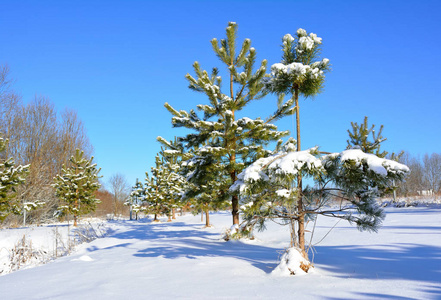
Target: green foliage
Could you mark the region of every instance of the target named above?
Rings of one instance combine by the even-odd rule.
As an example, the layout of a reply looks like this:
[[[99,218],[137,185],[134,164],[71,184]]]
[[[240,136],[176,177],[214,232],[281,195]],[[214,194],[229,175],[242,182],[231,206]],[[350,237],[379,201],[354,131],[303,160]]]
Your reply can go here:
[[[384,127],[382,124],[378,132],[375,131],[375,124],[369,127],[368,122],[368,118],[366,115],[362,124],[351,122],[352,130],[348,130],[349,138],[347,141],[347,149],[356,148],[360,149],[366,153],[373,153],[379,157],[385,158],[388,152],[380,150],[381,143],[388,140],[382,136],[382,132]],[[371,135],[372,140],[368,139]]]
[[[254,120],[245,117],[237,119],[237,114],[243,110],[247,104],[266,95],[263,80],[265,76],[267,61],[263,60],[255,71],[256,51],[251,45],[251,41],[247,38],[238,50],[236,41],[237,29],[237,24],[230,22],[226,30],[226,38],[219,41],[215,39],[211,40],[212,47],[216,55],[224,65],[228,76],[225,84],[216,67],[210,73],[202,69],[198,62],[193,63],[194,76],[187,74],[186,78],[189,83],[189,88],[197,92],[205,94],[208,99],[208,104],[201,104],[196,107],[204,116],[199,116],[194,110],[186,111],[174,109],[170,104],[165,103],[166,109],[173,115],[172,120],[173,127],[184,127],[194,131],[186,136],[178,138],[179,144],[190,152],[191,149],[198,149],[194,154],[195,159],[201,158],[196,173],[208,173],[210,168],[215,166],[220,168],[220,178],[231,184],[236,180],[236,176],[245,166],[259,158],[268,155],[269,151],[265,150],[265,146],[289,134],[289,131],[278,131],[276,126],[272,122],[284,116],[292,114],[293,110],[289,107],[278,109],[275,114],[264,120],[258,118]],[[213,192],[213,196],[206,196],[213,198],[215,194],[225,196],[228,192],[224,184],[216,185],[211,184],[212,180],[208,179],[204,181],[198,181],[197,186],[199,186],[197,194],[202,195],[203,186]],[[232,197],[233,215],[237,215],[237,198]]]
[[[306,97],[313,96],[321,92],[323,88],[324,80],[324,74],[330,68],[328,59],[319,60],[319,55],[321,51],[320,47],[323,40],[312,33],[308,35],[306,31],[302,29],[298,29],[294,38],[290,33],[285,35],[282,40],[282,48],[283,54],[281,62],[271,66],[271,76],[265,79],[265,87],[268,92],[279,94],[290,94],[294,95],[297,92]]]
[[[320,155],[316,148],[299,152],[286,149],[269,157],[260,159],[246,169],[238,176],[239,180],[232,188],[240,191],[243,197],[243,209],[247,225],[263,230],[265,221],[278,219],[285,224],[289,224],[293,221],[298,221],[301,216],[295,200],[299,192],[298,188],[292,186],[293,178],[301,174],[302,178],[312,177],[316,184],[312,187],[308,187],[302,190],[304,211],[309,219],[314,219],[316,215],[321,215],[340,218],[356,224],[360,230],[376,231],[385,217],[382,208],[374,201],[381,193],[393,186],[394,180],[400,181],[410,172],[407,167],[394,161],[380,158],[372,154],[363,153],[360,149],[352,149],[328,155]],[[332,206],[335,201],[341,204]]]
[[[149,213],[155,214],[155,218],[161,214],[170,214],[173,208],[181,207],[186,204],[181,200],[183,191],[186,185],[185,179],[179,174],[181,169],[181,161],[182,153],[177,142],[169,142],[158,136],[158,140],[169,149],[161,148],[160,153],[156,156],[155,167],[151,167],[151,176],[146,172],[145,189],[145,193],[144,202],[147,204]]]
[[[195,212],[199,211],[216,210],[228,207],[227,199],[229,195],[227,192],[231,182],[231,177],[230,177],[225,164],[220,164],[211,150],[204,147],[193,149],[189,152],[189,158],[182,163],[182,173],[185,177],[188,183],[183,196],[184,199],[191,202]]]
[[[98,180],[100,177],[98,174],[101,169],[97,169],[97,165],[93,163],[93,156],[89,160],[84,156],[84,152],[76,149],[75,155],[70,158],[70,167],[63,166],[61,173],[55,177],[53,186],[57,197],[62,201],[62,205],[59,208],[59,213],[63,214],[74,215],[75,222],[78,216],[86,214],[95,210],[99,201],[95,196],[94,192],[98,190],[101,186]]]
[[[15,166],[14,162],[12,158],[8,158],[4,159],[0,159],[0,221],[4,220],[10,213],[20,213],[20,204],[15,201],[16,193],[16,187],[25,182],[25,178],[29,171],[29,165],[23,166]],[[8,141],[0,137],[0,154],[4,151],[8,142]]]

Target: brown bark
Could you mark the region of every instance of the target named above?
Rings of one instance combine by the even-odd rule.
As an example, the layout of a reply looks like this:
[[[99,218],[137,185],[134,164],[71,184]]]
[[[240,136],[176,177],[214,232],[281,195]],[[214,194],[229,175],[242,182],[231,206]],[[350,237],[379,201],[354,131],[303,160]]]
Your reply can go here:
[[[176,219],[175,208],[173,208],[172,211],[172,219]]]
[[[239,200],[237,195],[233,195],[232,198],[232,209],[233,225],[239,225],[240,220],[239,219]],[[234,138],[231,142],[231,144],[233,152],[230,158],[230,164],[235,164],[236,160],[236,152],[235,154],[236,146],[236,141]],[[233,80],[234,78],[232,73],[230,73],[230,91],[231,99],[234,99],[234,93]],[[232,178],[232,183],[234,183],[237,179],[236,172],[235,170],[230,173],[231,180]],[[231,57],[230,66],[234,66],[234,58],[232,54]],[[233,122],[235,119],[235,112],[236,111],[232,110],[232,116]],[[228,148],[229,141],[227,141],[227,146]]]
[[[298,245],[301,251],[303,256],[308,260],[307,254],[305,250],[305,214],[303,209],[302,180],[302,176],[298,175],[297,179],[298,197],[297,203],[298,221]],[[294,90],[294,94],[296,109],[296,122],[297,144],[297,151],[301,151],[301,146],[300,123],[300,111],[298,99],[299,99],[299,88],[295,86]]]
[[[204,226],[209,227],[210,227],[209,215],[209,211],[207,208],[205,211],[206,221],[206,225]]]
[[[233,225],[239,225],[239,200],[237,196],[238,195],[233,195],[232,198],[232,211],[233,221]]]

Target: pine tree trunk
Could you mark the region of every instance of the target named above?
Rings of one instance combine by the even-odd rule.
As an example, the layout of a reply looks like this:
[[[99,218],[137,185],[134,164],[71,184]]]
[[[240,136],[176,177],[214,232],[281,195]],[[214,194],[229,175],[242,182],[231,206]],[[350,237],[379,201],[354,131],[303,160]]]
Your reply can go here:
[[[237,195],[233,195],[232,198],[232,207],[233,225],[239,225],[239,200]],[[235,164],[236,162],[236,140],[232,140],[231,142],[233,150],[232,154],[230,158],[230,164]],[[233,83],[234,81],[234,77],[232,72],[230,72],[230,95],[231,99],[234,99],[234,87]],[[234,171],[230,173],[231,178],[233,184],[237,179],[236,172],[234,169]],[[235,65],[234,64],[234,59],[233,55],[229,54],[231,55],[230,62],[230,67]],[[236,111],[232,110],[232,121],[235,121],[235,112]],[[228,140],[227,142],[227,147],[228,145]]]
[[[238,197],[237,195],[233,195],[232,198],[232,211],[233,221],[233,225],[239,225],[239,202]]]
[[[175,210],[175,208],[173,208],[172,211],[172,219],[176,219]]]
[[[210,227],[209,214],[209,209],[206,209],[205,211],[206,219],[206,223],[205,227]]]
[[[157,222],[158,220],[156,212],[154,215],[154,219],[153,222]]]
[[[303,256],[308,259],[305,246],[305,214],[303,208],[303,199],[302,190],[303,192],[302,183],[302,177],[300,173],[297,178],[298,197],[297,206],[297,211],[299,216],[298,219],[298,245],[301,251]],[[297,147],[297,151],[301,151],[301,145],[300,122],[300,118],[299,95],[299,88],[295,86],[294,90],[294,94],[296,109],[296,119]]]
[[[240,222],[239,217],[239,199],[237,195],[232,195],[232,209],[233,225],[239,225]],[[237,179],[236,172],[231,172],[230,175],[233,184]],[[232,161],[234,164],[235,160],[235,154],[233,154],[230,160],[230,164]]]
[[[74,206],[75,210],[74,217],[74,227],[77,227],[77,215],[79,203],[78,202],[78,195],[79,193],[77,188],[76,192],[76,196],[77,198],[75,199]]]

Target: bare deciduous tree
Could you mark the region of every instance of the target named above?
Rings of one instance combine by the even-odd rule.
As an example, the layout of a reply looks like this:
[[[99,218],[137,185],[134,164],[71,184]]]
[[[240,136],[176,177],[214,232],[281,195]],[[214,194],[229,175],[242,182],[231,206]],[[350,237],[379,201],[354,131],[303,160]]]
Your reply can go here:
[[[52,216],[58,201],[55,197],[51,186],[53,178],[61,171],[62,164],[66,164],[77,148],[84,150],[86,156],[90,157],[93,149],[89,141],[83,124],[75,111],[67,109],[59,115],[56,110],[54,105],[48,98],[41,96],[36,96],[34,100],[26,105],[22,103],[21,99],[12,89],[11,85],[12,81],[9,77],[9,67],[0,65],[0,133],[10,142],[2,155],[13,158],[17,163],[25,165],[30,164],[30,172],[25,184],[18,189],[18,196],[23,202],[37,200],[46,202],[45,206],[28,217],[38,219]]]
[[[436,194],[439,192],[441,183],[441,155],[437,153],[432,153],[431,155],[425,154],[423,158],[424,170],[424,180],[427,188],[432,190],[433,194],[436,200]]]
[[[110,190],[113,195],[114,201],[114,213],[115,217],[118,213],[120,213],[124,202],[129,196],[130,190],[130,186],[127,181],[125,177],[125,176],[120,173],[115,173],[109,178],[108,182],[110,186]]]

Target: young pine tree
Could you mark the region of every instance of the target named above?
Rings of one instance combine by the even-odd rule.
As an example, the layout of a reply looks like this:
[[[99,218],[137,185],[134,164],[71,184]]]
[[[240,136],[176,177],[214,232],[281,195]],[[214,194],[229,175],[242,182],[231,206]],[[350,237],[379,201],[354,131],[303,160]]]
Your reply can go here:
[[[277,63],[271,66],[271,77],[266,79],[265,87],[269,92],[277,94],[282,98],[286,93],[292,96],[285,105],[289,106],[294,105],[296,116],[296,127],[297,151],[301,151],[300,109],[299,100],[300,96],[311,97],[320,93],[323,87],[325,77],[323,73],[329,70],[329,60],[325,58],[320,60],[319,57],[321,50],[322,39],[312,32],[308,35],[305,30],[301,28],[297,30],[295,37],[289,34],[285,35],[282,40],[282,48],[283,54],[281,63]],[[305,221],[305,217],[302,189],[302,174],[300,171],[296,179],[298,192],[297,195],[297,208],[299,217],[298,222],[298,229],[299,245],[301,249],[305,249],[304,231]]]
[[[359,229],[377,231],[384,217],[383,209],[375,202],[377,196],[393,187],[395,180],[402,180],[409,171],[407,167],[395,161],[382,158],[372,153],[365,153],[359,149],[349,149],[342,152],[324,155],[316,148],[300,151],[300,125],[298,95],[312,96],[320,91],[324,79],[323,71],[327,69],[328,60],[313,61],[322,40],[314,34],[307,35],[304,30],[298,29],[296,38],[286,34],[283,39],[284,63],[273,65],[271,78],[267,80],[267,88],[274,93],[290,93],[295,104],[297,123],[297,141],[289,141],[275,153],[270,156],[259,159],[238,175],[238,180],[229,190],[239,191],[242,196],[246,226],[264,229],[266,220],[282,220],[283,223],[291,226],[291,247],[296,249],[288,251],[284,259],[287,266],[293,252],[298,251],[303,256],[301,264],[293,267],[297,269],[291,273],[306,271],[310,268],[305,241],[305,221],[314,219],[319,215],[343,219],[356,224]],[[312,187],[303,188],[302,179],[306,177],[311,178],[316,184]],[[353,135],[353,143],[357,144],[365,136]],[[379,152],[379,143],[369,151]],[[332,205],[336,199],[340,200],[340,206]],[[356,125],[353,131],[360,132]]]
[[[163,163],[158,154],[155,158],[155,166],[151,168],[151,175],[146,171],[145,186],[145,193],[144,202],[147,206],[147,211],[155,216],[153,222],[159,222],[158,218],[161,214],[165,213],[167,209],[166,200],[163,196],[161,192],[164,184],[165,171],[163,167]]]
[[[29,171],[29,165],[23,166],[19,165],[15,166],[13,159],[9,158],[3,159],[3,157],[0,157],[0,221],[2,221],[12,212],[17,214],[20,210],[20,204],[15,202],[15,188],[19,185],[25,182],[25,178]],[[8,141],[0,137],[0,155],[5,149],[6,145]]]
[[[176,157],[167,155],[165,150],[161,148],[161,152],[156,157],[156,166],[151,168],[151,176],[146,172],[146,180],[145,201],[148,205],[149,212],[154,214],[154,221],[158,221],[158,215],[166,213],[169,217],[170,222],[174,216],[174,210],[182,204],[181,200],[182,196],[183,188],[185,184],[185,180],[179,173],[180,168]]]
[[[98,190],[100,186],[99,180],[100,176],[98,174],[101,169],[97,169],[97,165],[93,163],[93,156],[89,160],[84,156],[84,152],[77,149],[74,156],[70,157],[70,166],[68,167],[63,166],[62,173],[55,177],[53,186],[55,190],[57,197],[65,204],[59,207],[60,211],[64,214],[74,215],[74,226],[77,226],[78,217],[81,215],[86,214],[95,210],[99,200],[95,197],[94,192]]]
[[[138,217],[139,212],[144,210],[142,206],[141,205],[144,199],[145,195],[145,191],[144,187],[142,183],[136,179],[136,183],[132,187],[129,199],[129,200],[124,204],[129,206],[130,218],[130,220],[133,220],[133,213],[135,213],[135,218],[137,221]]]
[[[189,74],[185,75],[191,90],[204,94],[208,99],[208,104],[197,105],[197,109],[202,112],[204,116],[200,116],[193,110],[188,111],[176,110],[169,104],[165,102],[165,106],[173,116],[172,123],[174,127],[186,127],[194,132],[178,139],[187,149],[203,147],[218,164],[222,164],[225,171],[228,175],[228,185],[233,184],[237,179],[237,174],[241,172],[245,166],[268,153],[263,146],[290,133],[286,131],[278,131],[276,126],[272,122],[282,117],[293,113],[293,109],[288,105],[283,105],[271,116],[266,121],[259,118],[253,120],[246,117],[238,118],[239,113],[243,114],[247,105],[252,101],[258,100],[264,96],[262,79],[264,78],[266,70],[266,60],[262,61],[258,69],[254,71],[256,52],[251,46],[251,41],[247,38],[239,48],[236,41],[237,29],[237,24],[231,21],[226,29],[226,38],[219,41],[215,38],[211,42],[213,50],[224,66],[227,73],[226,80],[221,77],[217,68],[213,68],[211,74],[201,68],[198,62],[193,63],[195,77]],[[231,200],[233,224],[239,225],[239,199],[237,194],[231,194]],[[216,193],[228,193],[228,190],[220,190]]]
[[[225,166],[218,161],[211,151],[203,147],[193,149],[188,153],[189,158],[182,163],[182,171],[188,183],[183,196],[184,200],[192,200],[192,204],[196,211],[202,211],[206,217],[206,227],[211,227],[209,215],[210,210],[216,210],[227,207],[228,193],[225,192],[229,187],[230,178]]]
[[[387,140],[382,136],[382,132],[384,127],[382,124],[377,134],[375,131],[375,124],[369,127],[368,122],[368,118],[366,115],[363,123],[359,125],[357,122],[351,122],[352,131],[348,129],[349,138],[347,141],[347,149],[356,148],[361,150],[366,153],[372,153],[379,157],[384,158],[388,153],[388,152],[380,150],[380,144]],[[370,135],[372,136],[372,140],[369,139]]]

